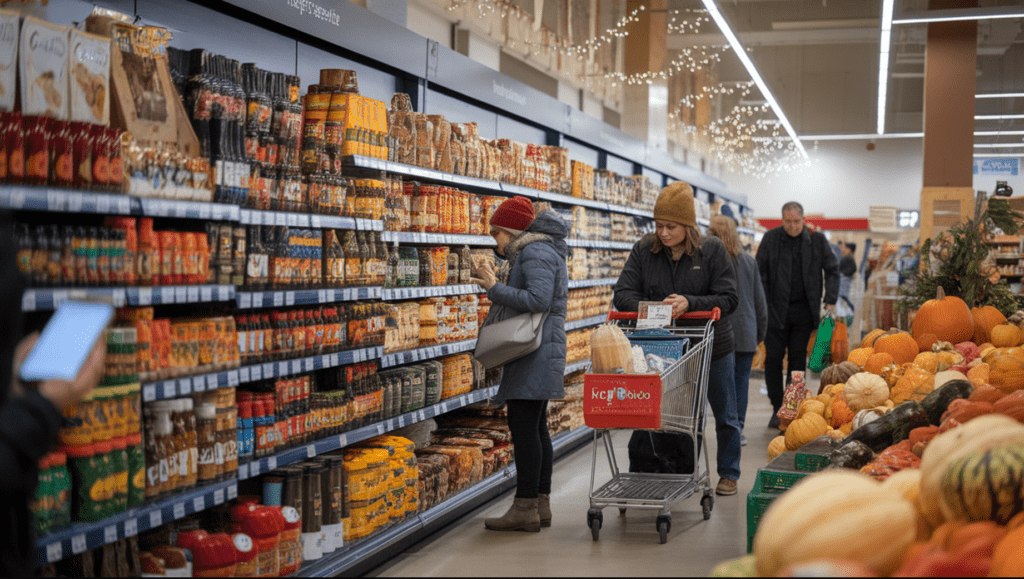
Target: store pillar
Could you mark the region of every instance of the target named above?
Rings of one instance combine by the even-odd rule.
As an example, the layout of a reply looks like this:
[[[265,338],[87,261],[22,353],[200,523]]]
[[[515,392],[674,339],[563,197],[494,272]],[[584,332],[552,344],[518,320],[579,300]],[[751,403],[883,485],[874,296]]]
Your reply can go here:
[[[627,76],[649,72],[660,72],[664,70],[666,61],[667,17],[667,0],[628,0],[626,10],[628,14],[643,5],[647,8],[636,16],[638,21],[630,24],[626,29],[628,33],[624,42],[624,71]],[[625,105],[621,129],[658,149],[667,150],[668,83],[663,79],[654,79],[650,83],[628,84],[624,87]]]
[[[928,24],[925,66],[924,95],[923,187],[921,199],[922,237],[935,237],[962,219],[973,216],[973,158],[977,41],[977,22],[972,21],[936,22]],[[977,7],[977,0],[929,0],[929,10]]]

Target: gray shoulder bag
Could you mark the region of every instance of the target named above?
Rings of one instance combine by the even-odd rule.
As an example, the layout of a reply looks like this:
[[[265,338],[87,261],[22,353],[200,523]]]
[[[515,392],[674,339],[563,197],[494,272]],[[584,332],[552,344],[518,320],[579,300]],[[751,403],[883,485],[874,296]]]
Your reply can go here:
[[[474,356],[486,369],[496,368],[535,351],[541,346],[544,323],[550,312],[546,311],[535,313],[523,313],[506,319],[482,326],[479,331]]]

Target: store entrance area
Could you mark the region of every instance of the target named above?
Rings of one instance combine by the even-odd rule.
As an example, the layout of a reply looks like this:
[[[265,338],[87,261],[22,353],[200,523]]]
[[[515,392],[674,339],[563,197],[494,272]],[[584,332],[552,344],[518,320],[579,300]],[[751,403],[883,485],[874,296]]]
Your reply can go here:
[[[766,395],[760,393],[765,381],[758,372],[750,380],[749,404],[744,432],[748,441],[741,458],[742,474],[736,495],[716,498],[711,520],[703,521],[698,493],[676,504],[672,511],[672,524],[666,545],[659,544],[655,511],[627,511],[624,520],[615,508],[606,508],[599,540],[593,541],[586,519],[594,446],[592,441],[555,462],[552,499],[553,525],[537,533],[487,531],[484,527],[484,518],[501,516],[512,500],[514,490],[466,514],[456,522],[393,558],[367,575],[381,577],[455,577],[508,576],[529,577],[560,576],[707,576],[718,563],[746,554],[746,496],[754,485],[757,469],[765,466],[767,445],[779,432],[767,427],[772,407]],[[626,429],[611,432],[621,468],[628,468],[626,448],[631,432]],[[711,460],[712,487],[719,481],[714,466],[715,447],[714,422],[709,412],[706,429]],[[609,478],[603,445],[598,448],[597,481],[599,485]]]

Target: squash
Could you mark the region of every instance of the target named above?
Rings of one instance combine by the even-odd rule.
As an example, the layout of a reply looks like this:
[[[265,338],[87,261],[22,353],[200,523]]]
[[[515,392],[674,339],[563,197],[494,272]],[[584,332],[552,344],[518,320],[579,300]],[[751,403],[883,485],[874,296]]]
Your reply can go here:
[[[927,333],[915,338],[917,344],[920,352],[931,352],[933,344],[939,341],[938,337],[935,334]]]
[[[842,321],[837,320],[834,327],[830,346],[831,360],[835,361],[837,360],[841,361],[846,360],[849,351],[848,330],[846,323]]]
[[[1015,515],[1024,509],[1024,443],[1016,443],[971,452],[950,462],[941,478],[940,508],[946,520],[992,521],[1003,526]]]
[[[992,404],[992,412],[1008,416],[1024,424],[1024,390],[1018,390],[1001,398]]]
[[[843,395],[851,411],[855,412],[881,405],[889,398],[889,388],[884,379],[874,374],[866,372],[861,372],[848,379],[843,390]]]
[[[883,353],[891,355],[895,363],[900,364],[912,362],[919,352],[919,348],[917,343],[911,334],[892,328],[889,332],[878,337],[873,346],[876,354]]]
[[[968,400],[975,402],[988,402],[994,404],[1002,398],[1008,395],[1007,393],[987,384],[983,384],[979,385],[975,384],[972,393],[968,396]]]
[[[964,357],[950,342],[938,341],[932,347],[931,351],[918,353],[913,363],[933,374],[946,370],[965,361]]]
[[[947,370],[936,373],[934,381],[934,386],[937,388],[952,380],[961,380],[968,381],[967,376],[958,371],[952,370]]]
[[[827,394],[836,397],[841,395],[843,390],[845,387],[845,380],[844,382],[825,386],[822,391],[822,394]]]
[[[769,444],[767,450],[767,457],[769,462],[773,460],[783,452],[786,451],[785,435],[778,435]]]
[[[823,402],[814,398],[809,398],[804,400],[798,405],[796,418],[799,419],[809,412],[817,414],[824,417],[825,410],[825,406]]]
[[[1005,354],[993,358],[989,363],[990,367],[989,382],[991,385],[1006,392],[1012,392],[1024,388],[1024,359],[1011,354]]]
[[[928,416],[930,424],[938,426],[942,423],[942,416],[955,399],[962,399],[971,396],[974,388],[970,382],[965,380],[951,380],[936,388],[921,400],[921,404]]]
[[[966,374],[969,381],[978,385],[987,385],[990,378],[990,365],[983,363],[982,363],[970,368]]]
[[[964,424],[980,416],[993,413],[993,404],[986,402],[971,402],[965,399],[961,398],[952,401],[946,411],[941,418],[942,421],[953,420],[960,424]]]
[[[845,383],[848,378],[854,374],[860,371],[860,367],[852,362],[848,361],[843,361],[827,367],[821,372],[819,393],[828,385],[840,383]]]
[[[821,415],[813,413],[806,413],[801,417],[793,420],[786,429],[784,437],[787,450],[796,450],[811,441],[824,434],[828,431],[829,427],[825,420]]]
[[[1021,330],[1018,326],[1011,324],[1001,324],[995,326],[991,329],[990,340],[995,347],[1014,347],[1020,345],[1022,336]]]
[[[983,353],[982,360],[983,362],[991,364],[995,358],[1006,355],[1013,356],[1024,360],[1024,348],[1017,346],[1011,347],[993,347]]]
[[[843,399],[839,398],[835,398],[831,405],[831,418],[830,423],[833,428],[839,428],[844,424],[852,422],[855,416]]]
[[[992,563],[989,574],[990,577],[1024,577],[1024,551],[1022,547],[1024,543],[1024,525],[1012,529],[996,544],[992,558]]]
[[[948,467],[956,460],[973,452],[986,450],[1015,443],[1024,443],[1024,426],[1009,417],[997,414],[991,414],[980,417],[941,433],[929,442],[923,453],[921,465],[922,479],[918,507],[932,525],[937,526],[944,522],[945,516],[940,506],[942,490],[942,479]]]
[[[971,309],[972,318],[974,322],[974,326],[973,341],[977,344],[981,344],[989,341],[989,336],[992,328],[997,325],[1006,323],[1006,318],[995,306],[985,305],[987,306],[976,307]]]
[[[878,452],[892,445],[908,439],[910,431],[916,428],[929,425],[928,415],[920,403],[913,401],[907,401],[897,406],[890,411],[860,426],[855,426],[853,431],[844,439],[848,441],[856,440],[862,442],[874,451]]]
[[[592,331],[590,338],[591,348],[591,371],[596,374],[611,374],[619,372],[627,374],[633,373],[632,353],[629,341],[618,326],[610,324],[602,324]]]
[[[829,456],[829,464],[824,468],[829,469],[840,469],[844,468],[853,469],[859,469],[872,461],[874,457],[874,452],[863,443],[855,440],[854,441],[844,442],[838,447],[830,451]]]
[[[980,357],[980,349],[974,342],[969,341],[965,342],[962,342],[955,345],[956,350],[960,352],[964,357],[966,363],[970,363],[975,359]]]
[[[913,363],[908,363],[900,365],[893,363],[883,368],[880,375],[886,382],[890,389],[898,382],[908,368],[914,365]]]
[[[848,357],[848,361],[858,366],[858,368],[863,368],[869,357],[874,353],[874,349],[869,347],[870,348],[859,348],[851,351]]]
[[[888,353],[878,352],[876,349],[876,352],[867,358],[864,367],[864,371],[877,375],[881,375],[882,369],[886,366],[894,363],[895,361],[892,355]]]
[[[899,567],[905,552],[915,541],[916,527],[914,508],[897,493],[858,473],[839,470],[829,470],[806,476],[771,503],[760,521],[753,543],[753,552],[757,559],[757,571],[760,576],[774,576],[792,564],[818,559],[824,555],[860,562],[875,573],[886,576]]]
[[[867,333],[863,338],[860,345],[861,348],[872,348],[875,341],[878,337],[885,333],[885,330],[879,329],[876,328]]]
[[[956,344],[974,338],[974,321],[970,310],[966,303],[960,298],[955,296],[946,296],[943,288],[939,286],[936,291],[936,298],[928,300],[920,307],[911,325],[911,333],[915,338],[927,333],[933,333],[941,340]]]
[[[890,409],[884,406],[881,406],[870,409],[865,409],[857,412],[853,418],[851,426],[853,430],[859,429],[862,425],[863,426],[887,413]]]
[[[915,366],[911,366],[904,373],[890,392],[890,398],[894,404],[899,404],[907,400],[921,401],[931,392],[934,390],[934,384],[935,376],[931,373],[925,370]]]

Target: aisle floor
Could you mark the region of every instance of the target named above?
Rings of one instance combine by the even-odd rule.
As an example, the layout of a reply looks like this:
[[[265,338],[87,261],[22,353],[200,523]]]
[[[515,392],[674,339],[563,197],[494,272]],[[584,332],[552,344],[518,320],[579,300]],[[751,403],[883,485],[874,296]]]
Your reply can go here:
[[[659,544],[655,511],[630,510],[621,519],[617,508],[603,509],[604,520],[598,541],[594,542],[586,520],[594,448],[591,441],[555,462],[551,502],[553,514],[553,525],[537,533],[488,531],[484,527],[484,518],[501,516],[512,502],[513,490],[471,512],[374,570],[369,576],[470,577],[505,576],[533,577],[622,576],[706,576],[717,563],[746,554],[746,496],[753,486],[757,470],[767,463],[766,448],[778,431],[766,428],[772,409],[766,395],[759,393],[764,383],[760,376],[750,377],[750,400],[744,432],[748,440],[741,457],[741,475],[736,496],[716,497],[711,518],[704,522],[698,493],[676,504],[672,511],[672,523],[666,544]],[[621,468],[627,468],[626,447],[631,431],[611,431]],[[711,485],[716,486],[714,423],[710,416],[707,427],[711,464]],[[599,449],[597,479],[599,485],[609,478],[603,446]]]

